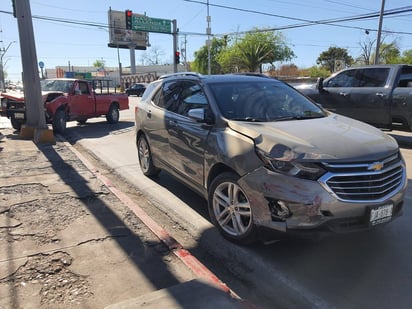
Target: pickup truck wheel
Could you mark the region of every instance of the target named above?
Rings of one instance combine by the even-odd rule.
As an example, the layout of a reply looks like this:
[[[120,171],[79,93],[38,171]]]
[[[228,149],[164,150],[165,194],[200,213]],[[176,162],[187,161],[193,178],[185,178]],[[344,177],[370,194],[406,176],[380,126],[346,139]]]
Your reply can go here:
[[[63,134],[66,129],[67,122],[66,117],[66,113],[63,111],[65,110],[57,110],[53,118],[53,124],[52,122],[53,130],[58,133]]]
[[[106,116],[107,122],[113,124],[118,122],[120,114],[119,113],[119,109],[117,105],[114,104],[110,106],[108,113]]]
[[[156,168],[153,163],[151,152],[149,145],[147,141],[147,140],[143,134],[142,134],[138,137],[137,142],[138,154],[139,164],[142,171],[145,176],[155,176],[159,174],[160,173],[160,169]]]
[[[235,243],[243,245],[249,244],[255,242],[257,239],[257,229],[253,221],[253,216],[250,202],[246,194],[238,183],[239,176],[232,172],[226,172],[218,176],[212,181],[209,192],[208,201],[209,213],[212,221],[218,228],[224,237]]]
[[[22,123],[17,120],[13,118],[11,118],[11,124],[14,129],[18,131],[20,131],[22,124]]]

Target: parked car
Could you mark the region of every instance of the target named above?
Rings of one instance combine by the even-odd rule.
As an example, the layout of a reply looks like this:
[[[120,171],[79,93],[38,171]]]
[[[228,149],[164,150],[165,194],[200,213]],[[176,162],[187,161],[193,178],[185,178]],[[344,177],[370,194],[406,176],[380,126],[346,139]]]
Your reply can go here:
[[[125,90],[126,94],[129,96],[131,95],[142,96],[146,88],[146,86],[144,84],[138,83],[136,84],[135,84]]]
[[[339,114],[363,121],[383,129],[390,129],[394,128],[408,131],[412,130],[412,65],[395,65],[387,64],[385,65],[373,65],[347,68],[336,73],[324,80],[320,79],[315,87],[302,87],[302,85],[295,87],[300,91],[322,105],[325,108]]]
[[[311,234],[367,230],[386,223],[401,215],[406,185],[405,164],[396,141],[392,137],[378,129],[359,121],[324,110],[292,87],[280,81],[265,77],[241,75],[212,75],[206,76],[185,73],[168,76],[151,83],[137,106],[135,116],[136,142],[141,170],[145,176],[155,176],[163,169],[207,199],[209,211],[212,221],[226,238],[236,243],[245,244],[268,237],[267,231],[279,234]]]

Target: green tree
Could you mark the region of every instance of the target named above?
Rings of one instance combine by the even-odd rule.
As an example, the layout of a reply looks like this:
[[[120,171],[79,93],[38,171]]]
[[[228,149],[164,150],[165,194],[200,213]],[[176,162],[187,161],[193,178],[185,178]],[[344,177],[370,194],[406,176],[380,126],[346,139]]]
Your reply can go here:
[[[400,63],[401,61],[401,54],[396,42],[395,41],[393,42],[388,44],[384,43],[380,45],[379,52],[379,63],[388,64],[393,64]]]
[[[213,38],[211,42],[210,52],[211,64],[211,74],[218,74],[222,73],[221,67],[217,60],[219,54],[225,47],[227,43],[227,37],[223,38]],[[208,74],[208,46],[203,46],[202,48],[194,53],[195,58],[191,65],[191,69],[202,74]]]
[[[406,64],[412,64],[412,49],[408,50],[405,50],[402,54],[401,61],[399,62]]]
[[[93,62],[93,67],[98,68],[99,68],[103,69],[105,66],[105,62],[102,58],[102,60],[95,60],[94,64]]]
[[[330,48],[326,51],[322,52],[316,61],[318,65],[320,65],[325,68],[329,70],[330,72],[334,72],[335,71],[335,67],[336,61],[343,61],[343,66],[346,67],[352,65],[354,61],[353,59],[348,53],[347,49],[343,48],[335,47],[328,47]]]
[[[219,62],[225,72],[241,71],[256,72],[262,72],[262,64],[272,64],[277,61],[288,61],[295,57],[293,51],[287,46],[284,38],[280,32],[259,30],[260,29],[255,29],[255,30],[236,40],[234,44],[226,47],[219,55]]]

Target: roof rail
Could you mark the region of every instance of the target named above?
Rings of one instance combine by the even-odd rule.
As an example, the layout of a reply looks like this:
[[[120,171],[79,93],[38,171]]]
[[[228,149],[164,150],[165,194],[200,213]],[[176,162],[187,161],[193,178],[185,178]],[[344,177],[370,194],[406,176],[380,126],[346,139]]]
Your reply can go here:
[[[254,76],[258,77],[271,78],[271,77],[261,73],[251,72],[239,72],[237,73],[233,73],[231,74],[238,75]]]
[[[203,76],[199,73],[195,72],[176,72],[178,73],[165,74],[160,76],[158,79],[163,79],[176,76],[193,76],[198,77]]]

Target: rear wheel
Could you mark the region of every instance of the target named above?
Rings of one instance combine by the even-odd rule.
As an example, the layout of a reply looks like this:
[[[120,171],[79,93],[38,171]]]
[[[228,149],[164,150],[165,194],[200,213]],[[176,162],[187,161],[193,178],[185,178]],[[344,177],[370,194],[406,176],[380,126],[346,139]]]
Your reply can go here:
[[[147,140],[143,134],[141,134],[138,138],[137,142],[138,154],[139,161],[140,167],[142,171],[145,176],[155,176],[159,174],[160,170],[154,166],[150,148],[148,143]]]
[[[210,216],[213,222],[218,228],[225,238],[226,238],[233,242],[240,244],[249,244],[257,240],[257,230],[254,224],[252,210],[248,197],[238,183],[239,176],[231,172],[223,173],[214,179],[210,187],[208,202]]]
[[[107,122],[113,124],[118,123],[120,114],[118,106],[116,104],[112,104],[110,107],[108,112],[106,116]]]
[[[63,134],[66,129],[67,122],[65,110],[57,110],[53,118],[53,124],[52,122],[53,130],[58,133]]]

